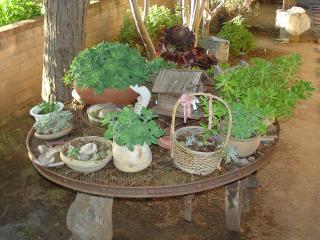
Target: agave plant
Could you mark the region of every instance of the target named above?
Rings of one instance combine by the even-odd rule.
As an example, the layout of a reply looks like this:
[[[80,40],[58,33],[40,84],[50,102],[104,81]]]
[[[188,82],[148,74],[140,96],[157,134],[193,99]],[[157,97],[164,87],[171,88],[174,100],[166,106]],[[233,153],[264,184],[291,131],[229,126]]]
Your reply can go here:
[[[214,55],[206,53],[205,49],[198,47],[194,48],[195,34],[186,27],[182,26],[176,26],[165,30],[163,36],[160,38],[158,48],[158,54],[166,60],[176,62],[179,67],[183,67],[190,68],[196,67],[205,70],[210,69],[212,66],[217,64],[217,60]]]

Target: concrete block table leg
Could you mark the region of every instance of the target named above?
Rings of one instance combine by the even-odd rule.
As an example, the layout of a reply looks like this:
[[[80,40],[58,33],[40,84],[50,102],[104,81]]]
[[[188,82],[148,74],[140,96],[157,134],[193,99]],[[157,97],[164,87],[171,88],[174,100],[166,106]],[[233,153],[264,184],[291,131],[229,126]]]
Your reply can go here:
[[[72,240],[111,240],[113,236],[112,213],[113,198],[109,198],[90,195],[82,193],[77,193],[76,199],[71,205],[68,211],[67,218],[67,224],[68,228],[72,233]]]
[[[241,215],[240,194],[240,180],[235,182],[234,182],[225,186],[225,210],[226,224],[229,231],[229,239],[232,240],[239,240],[240,238],[240,223]]]
[[[191,222],[192,214],[192,201],[194,197],[194,194],[192,194],[184,196],[184,219],[189,222]]]

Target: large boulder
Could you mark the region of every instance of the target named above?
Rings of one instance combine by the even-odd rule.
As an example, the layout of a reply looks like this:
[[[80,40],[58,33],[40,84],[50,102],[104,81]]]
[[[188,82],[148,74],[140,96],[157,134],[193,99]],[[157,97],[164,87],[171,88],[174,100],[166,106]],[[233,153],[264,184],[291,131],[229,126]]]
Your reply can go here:
[[[285,29],[285,31],[292,35],[301,35],[302,33],[306,31],[310,28],[311,22],[310,18],[302,7],[293,7],[290,9],[286,10],[278,9],[276,12],[276,27],[278,27],[281,29]]]

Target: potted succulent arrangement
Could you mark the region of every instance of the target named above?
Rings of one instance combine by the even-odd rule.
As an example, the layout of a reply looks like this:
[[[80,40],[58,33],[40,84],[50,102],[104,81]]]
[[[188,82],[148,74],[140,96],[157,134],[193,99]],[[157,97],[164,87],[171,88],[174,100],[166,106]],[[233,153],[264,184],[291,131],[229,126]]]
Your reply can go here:
[[[152,158],[152,154],[149,145],[153,144],[157,144],[159,138],[164,134],[164,130],[159,127],[154,120],[155,116],[152,111],[145,108],[142,108],[140,115],[134,112],[133,108],[126,107],[121,111],[107,114],[103,122],[106,125],[107,129],[104,135],[106,139],[113,139],[113,162],[117,169],[126,172],[137,172],[146,168],[151,164]]]
[[[94,136],[87,136],[85,137],[79,137],[71,140],[70,142],[66,143],[60,151],[60,158],[67,166],[76,171],[84,173],[89,173],[97,171],[104,167],[112,158],[112,141],[107,141],[103,138]]]
[[[56,111],[60,111],[64,108],[64,104],[61,102],[47,101],[49,102],[43,102],[34,107],[30,110],[30,115],[34,117],[36,120],[37,121],[44,117],[45,117],[52,113]]]
[[[49,140],[59,138],[64,136],[70,133],[73,127],[72,120],[73,116],[71,112],[69,111],[55,111],[48,115],[44,116],[37,121],[36,121],[34,125],[35,131],[36,129],[35,135],[37,138],[45,140]]]
[[[79,53],[79,55],[75,57],[70,66],[70,69],[64,78],[64,83],[74,85],[76,91],[84,102],[89,104],[104,103],[112,103],[122,105],[132,104],[137,98],[139,95],[129,86],[142,85],[147,81],[150,80],[150,75],[166,66],[165,61],[161,60],[162,65],[158,63],[153,65],[151,61],[147,63],[137,50],[129,47],[128,44],[123,44],[116,42],[103,42],[93,47],[85,50]]]

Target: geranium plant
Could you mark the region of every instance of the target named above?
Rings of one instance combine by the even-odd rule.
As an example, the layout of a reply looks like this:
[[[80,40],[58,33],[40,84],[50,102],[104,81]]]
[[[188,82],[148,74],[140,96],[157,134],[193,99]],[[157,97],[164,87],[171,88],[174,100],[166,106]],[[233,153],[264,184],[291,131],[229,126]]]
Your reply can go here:
[[[133,151],[136,144],[141,146],[145,144],[149,145],[157,143],[159,138],[164,134],[164,130],[159,127],[154,120],[155,116],[152,111],[145,108],[142,109],[141,116],[133,111],[133,108],[126,107],[120,112],[111,112],[107,114],[103,121],[107,128],[104,136],[107,140],[112,139],[116,144],[120,146],[125,146],[131,151]]]

